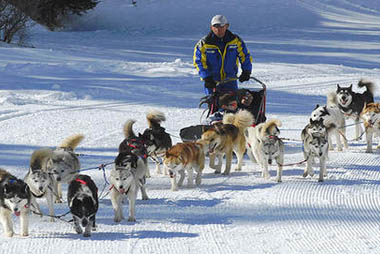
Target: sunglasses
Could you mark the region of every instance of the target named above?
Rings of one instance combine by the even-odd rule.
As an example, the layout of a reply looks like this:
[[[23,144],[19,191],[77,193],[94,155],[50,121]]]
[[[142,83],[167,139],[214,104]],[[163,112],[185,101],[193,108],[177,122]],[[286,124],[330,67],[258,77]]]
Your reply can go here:
[[[218,24],[214,24],[213,27],[217,28],[221,28],[225,26],[225,25]]]

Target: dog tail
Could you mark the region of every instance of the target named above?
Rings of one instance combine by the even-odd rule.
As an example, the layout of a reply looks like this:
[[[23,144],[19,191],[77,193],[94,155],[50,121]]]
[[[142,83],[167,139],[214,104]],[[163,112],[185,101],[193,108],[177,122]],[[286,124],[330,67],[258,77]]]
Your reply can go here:
[[[280,120],[276,119],[271,119],[267,121],[261,129],[261,133],[260,133],[262,137],[269,135],[272,135],[277,136],[280,132],[278,128],[279,126],[280,128],[282,124]]]
[[[30,161],[30,169],[33,170],[39,170],[43,169],[45,163],[43,162],[52,156],[53,152],[52,150],[47,148],[43,148],[35,151],[32,153]]]
[[[75,134],[71,136],[70,136],[63,141],[60,145],[59,147],[64,149],[68,149],[74,151],[75,149],[84,138],[84,135],[80,134]]]
[[[373,95],[374,95],[375,89],[375,84],[373,82],[362,79],[361,79],[358,84],[358,87],[366,87],[369,92]]]
[[[327,99],[327,105],[330,106],[338,105],[337,99],[336,96],[336,92],[330,92],[329,94],[328,92]]]
[[[129,139],[130,138],[135,138],[136,136],[133,130],[133,124],[137,121],[133,120],[128,120],[124,125],[123,130],[125,138]]]
[[[252,125],[254,121],[252,114],[249,111],[245,110],[241,110],[234,114],[230,113],[224,115],[223,118],[223,124],[231,124],[235,126],[239,129],[239,131],[243,132],[245,128],[246,128]]]
[[[160,111],[156,110],[152,110],[148,112],[146,116],[148,123],[149,128],[153,128],[158,127],[160,126],[161,122],[166,121],[166,118],[164,113]]]

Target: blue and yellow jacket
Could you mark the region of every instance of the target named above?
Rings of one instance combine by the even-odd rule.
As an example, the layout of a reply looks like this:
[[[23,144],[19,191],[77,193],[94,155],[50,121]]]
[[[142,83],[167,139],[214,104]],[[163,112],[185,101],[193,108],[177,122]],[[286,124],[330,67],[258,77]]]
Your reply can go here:
[[[252,68],[252,59],[248,50],[245,44],[240,37],[227,30],[225,36],[221,39],[216,36],[212,31],[195,45],[193,59],[194,65],[197,69],[202,80],[207,77],[212,76],[215,81],[224,82],[231,80],[236,80],[237,76],[239,61],[242,69],[251,72]]]

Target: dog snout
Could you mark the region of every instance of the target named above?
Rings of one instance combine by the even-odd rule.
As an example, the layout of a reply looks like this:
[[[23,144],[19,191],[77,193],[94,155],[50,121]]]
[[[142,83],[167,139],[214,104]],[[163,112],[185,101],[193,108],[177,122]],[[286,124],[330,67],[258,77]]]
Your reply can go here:
[[[119,189],[123,189],[123,185],[121,185],[120,184]]]
[[[319,156],[322,156],[324,154],[321,152],[320,151]]]
[[[43,191],[43,187],[41,185],[39,188],[40,191]]]
[[[174,172],[170,170],[169,172],[169,176],[170,178],[174,178],[175,176]]]
[[[13,210],[15,211],[13,212],[17,212],[19,210],[16,206]]]
[[[272,164],[272,159],[268,159],[268,164],[272,165],[270,164]]]
[[[83,218],[82,221],[82,226],[85,227],[87,226],[88,222],[87,218]]]
[[[57,177],[56,179],[57,181],[61,181],[61,177]]]

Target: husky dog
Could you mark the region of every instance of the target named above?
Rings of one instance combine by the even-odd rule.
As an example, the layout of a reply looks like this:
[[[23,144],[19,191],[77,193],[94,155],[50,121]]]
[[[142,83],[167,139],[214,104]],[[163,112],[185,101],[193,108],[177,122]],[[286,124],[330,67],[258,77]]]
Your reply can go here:
[[[133,131],[133,124],[136,122],[133,120],[128,120],[124,126],[124,131],[125,139],[120,143],[119,148],[119,153],[118,157],[126,156],[133,154],[139,157],[143,163],[138,165],[138,170],[135,172],[136,176],[140,183],[140,187],[142,195],[142,200],[149,200],[146,190],[145,186],[146,180],[146,175],[148,170],[147,159],[149,153],[153,151],[156,147],[147,145],[150,140],[145,139],[142,135],[136,136]]]
[[[313,136],[311,135],[318,136],[323,136],[327,138],[328,136],[328,132],[325,125],[323,123],[323,119],[315,120],[309,119],[309,123],[306,125],[302,131],[301,135],[304,136],[308,135],[309,136]]]
[[[243,110],[234,114],[230,113],[223,115],[223,124],[216,124],[210,129],[204,132],[201,139],[208,145],[208,150],[210,158],[210,167],[215,169],[215,173],[220,173],[222,166],[222,158],[225,153],[226,157],[226,166],[223,175],[228,175],[230,172],[232,160],[232,152],[235,152],[238,162],[235,171],[240,171],[242,166],[243,156],[246,150],[245,146],[246,140],[245,142],[244,129],[253,124],[253,117],[250,112]],[[215,157],[218,157],[218,164],[215,166]]]
[[[345,136],[346,131],[345,128],[345,120],[343,115],[337,106],[330,105],[320,106],[317,104],[315,108],[312,112],[310,117],[312,121],[318,121],[323,118],[323,125],[326,127],[328,134],[329,150],[333,150],[334,148],[331,137],[333,135],[335,135],[338,148],[338,151],[342,151],[342,144],[340,134],[341,132]],[[347,140],[343,137],[343,143],[346,150],[348,147]]]
[[[324,176],[327,176],[326,165],[326,161],[328,157],[328,141],[325,136],[316,135],[318,136],[312,135],[302,135],[303,147],[303,151],[304,157],[306,161],[306,166],[304,172],[303,177],[307,177],[308,175],[312,176],[314,175],[312,167],[313,162],[315,158],[319,158],[320,166],[319,182],[324,182]]]
[[[84,136],[80,134],[75,134],[65,139],[56,149],[52,150],[53,149],[44,148],[37,150],[32,154],[32,159],[35,161],[36,165],[33,169],[40,169],[49,174],[53,176],[57,193],[56,202],[61,204],[62,194],[62,183],[70,183],[76,176],[80,168],[80,164],[79,160],[77,156],[74,152],[74,150],[79,144],[83,140]]]
[[[263,169],[262,174],[263,177],[268,179],[270,176],[268,166],[272,164],[273,160],[276,160],[278,166],[277,173],[277,182],[281,182],[282,175],[282,171],[284,160],[284,144],[278,137],[281,131],[277,128],[281,126],[280,120],[272,119],[260,124],[255,127],[248,127],[245,132],[246,139],[251,149],[253,156],[249,156],[254,158],[254,162],[258,162]]]
[[[161,127],[161,122],[166,121],[165,114],[157,110],[152,110],[146,116],[148,123],[149,128],[145,129],[142,135],[142,139],[146,140],[147,149],[149,152],[149,157],[155,162],[156,166],[156,172],[161,174],[160,163],[160,159],[164,156],[166,152],[172,145],[172,141],[169,134],[165,132],[165,128]],[[150,177],[150,173],[148,168],[147,173],[147,177]]]
[[[185,176],[185,171],[187,171],[188,179],[188,186],[191,187],[193,186],[193,169],[197,174],[195,182],[198,187],[201,183],[201,178],[202,172],[204,168],[205,156],[206,151],[204,149],[205,144],[200,141],[198,142],[194,142],[178,143],[172,147],[167,151],[164,159],[164,163],[165,167],[169,169],[169,175],[171,179],[171,190],[174,191],[178,190],[178,186],[182,186]],[[177,173],[181,174],[180,175],[180,179],[177,185],[176,178]]]
[[[84,237],[91,237],[91,230],[94,231],[96,230],[96,214],[99,206],[98,201],[97,187],[93,181],[89,176],[85,175],[77,175],[75,179],[70,182],[68,189],[68,202],[70,211],[73,217],[75,231],[79,234],[83,234]],[[82,227],[86,228],[83,233]]]
[[[366,134],[367,147],[366,152],[368,153],[372,153],[372,145],[373,135],[375,132],[375,135],[380,136],[380,103],[370,103],[366,105],[365,105],[362,112],[361,113],[361,117],[364,121],[365,130]],[[380,143],[377,147],[378,150],[380,147]]]
[[[22,236],[28,236],[28,225],[29,209],[31,198],[30,190],[27,184],[23,181],[15,177],[5,170],[0,168],[0,220],[3,226],[5,236],[10,237],[14,236],[13,225],[11,215],[12,213],[18,217],[20,215],[21,233]]]
[[[363,79],[358,82],[358,88],[366,87],[366,91],[363,93],[357,93],[352,90],[352,84],[348,87],[341,87],[337,84],[336,94],[331,94],[328,96],[332,96],[332,100],[337,104],[339,108],[346,117],[352,118],[355,122],[355,129],[356,139],[359,140],[360,136],[363,131],[359,121],[360,121],[360,113],[362,112],[364,105],[370,103],[374,102],[374,95],[375,87],[374,83],[368,81],[364,81]]]
[[[135,205],[138,191],[139,187],[142,183],[138,176],[145,175],[146,166],[146,162],[140,157],[132,153],[119,153],[115,160],[115,168],[111,170],[110,180],[111,186],[111,200],[114,211],[114,221],[119,222],[124,218],[122,210],[122,203],[125,196],[127,196],[129,203],[129,214],[128,221],[132,222],[136,222],[135,215]]]
[[[56,195],[57,192],[54,179],[46,172],[42,170],[40,166],[33,169],[37,164],[33,161],[37,159],[36,157],[32,156],[31,167],[24,179],[25,183],[27,183],[30,189],[31,194],[31,208],[36,210],[37,213],[41,216],[43,215],[39,205],[36,199],[45,197],[47,202],[49,211],[50,221],[54,221],[54,194]]]

